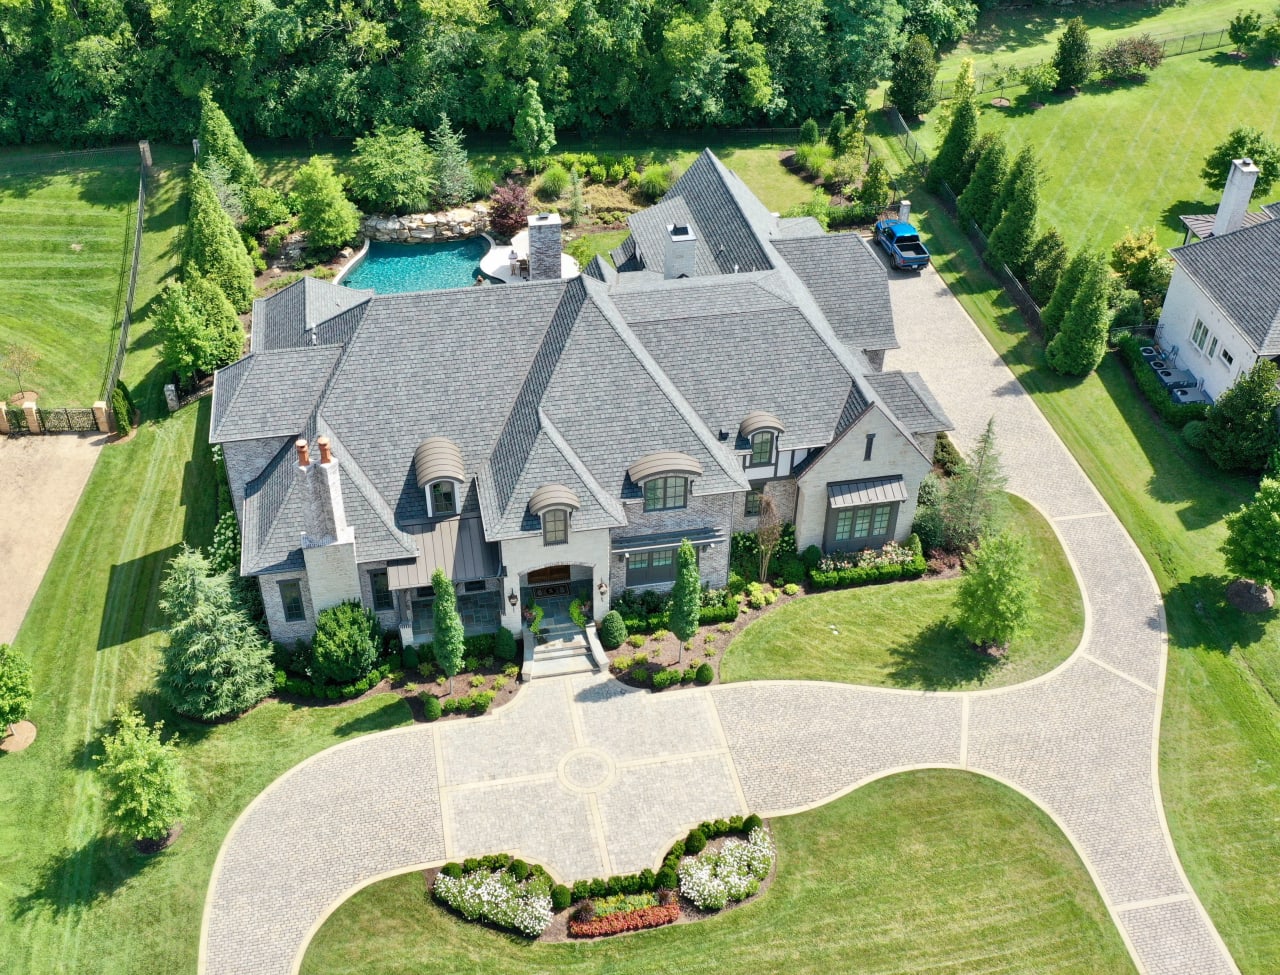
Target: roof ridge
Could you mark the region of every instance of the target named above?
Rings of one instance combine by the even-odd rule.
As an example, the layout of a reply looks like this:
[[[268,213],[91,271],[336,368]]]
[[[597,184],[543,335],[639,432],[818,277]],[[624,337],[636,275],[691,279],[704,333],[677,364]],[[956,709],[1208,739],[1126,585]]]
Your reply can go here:
[[[341,470],[347,473],[356,489],[365,499],[375,514],[405,551],[407,555],[417,555],[417,548],[408,535],[399,529],[395,524],[394,516],[387,504],[368,479],[353,456],[344,447],[340,438],[332,429],[323,418],[319,416],[317,425],[331,441]]]
[[[584,284],[589,297],[664,395],[728,477],[745,490],[750,486],[738,465],[729,465],[723,454],[720,442],[648,351],[609,299],[607,291],[600,295],[595,294],[593,286]]]
[[[539,407],[538,415],[544,432],[550,441],[578,476],[604,510],[615,518],[621,525],[626,523],[625,513],[619,503],[609,495],[543,410]]]

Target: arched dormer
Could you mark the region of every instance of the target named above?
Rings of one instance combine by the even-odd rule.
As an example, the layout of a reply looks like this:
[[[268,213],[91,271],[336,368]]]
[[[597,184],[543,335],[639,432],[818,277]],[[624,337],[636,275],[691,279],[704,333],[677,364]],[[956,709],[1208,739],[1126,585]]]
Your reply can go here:
[[[461,506],[461,488],[465,481],[465,473],[460,450],[454,442],[445,437],[432,437],[422,442],[415,451],[414,458],[415,477],[417,485],[425,491],[429,517],[444,517],[458,514]]]
[[[567,544],[572,513],[580,510],[580,503],[576,494],[569,488],[561,484],[546,484],[536,489],[530,497],[528,506],[530,513],[541,519],[544,545]]]
[[[628,477],[642,490],[644,497],[644,508],[645,512],[683,508],[687,505],[692,479],[703,474],[702,464],[686,453],[675,451],[661,451],[644,456],[628,469]]]
[[[785,431],[781,421],[771,413],[757,410],[749,413],[742,421],[738,435],[748,443],[750,452],[747,462],[748,467],[774,466],[777,455],[777,443],[779,436]]]

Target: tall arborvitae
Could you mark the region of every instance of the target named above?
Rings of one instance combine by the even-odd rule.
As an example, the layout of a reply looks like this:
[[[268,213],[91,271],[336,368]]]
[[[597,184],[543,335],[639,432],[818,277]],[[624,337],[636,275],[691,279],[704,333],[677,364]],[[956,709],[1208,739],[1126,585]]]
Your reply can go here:
[[[1061,274],[1048,303],[1044,308],[1041,315],[1045,341],[1050,341],[1056,336],[1082,282],[1089,260],[1089,253],[1083,248],[1072,257]]]
[[[958,201],[958,209],[962,217],[975,223],[981,228],[986,229],[987,217],[996,204],[1007,173],[1007,154],[1004,142],[997,137],[988,142],[974,169],[972,177]]]
[[[1037,303],[1043,307],[1051,299],[1069,260],[1069,255],[1064,241],[1057,229],[1051,227],[1037,239],[1031,250],[1025,271],[1028,290]]]
[[[212,98],[207,89],[200,94],[201,108],[199,134],[201,160],[210,157],[218,160],[227,171],[232,181],[246,191],[259,184],[260,178],[254,161],[241,141],[224,113]]]
[[[978,113],[975,101],[971,98],[966,98],[954,107],[949,127],[936,156],[929,169],[928,184],[935,191],[945,182],[956,195],[962,193],[967,185],[967,175],[964,161],[977,141]]]
[[[1046,358],[1050,367],[1060,373],[1081,377],[1093,371],[1101,361],[1106,349],[1106,337],[1110,322],[1108,302],[1108,278],[1110,274],[1103,256],[1097,253],[1089,253],[1079,286],[1058,332],[1046,349]]]
[[[190,202],[182,270],[184,279],[190,280],[205,276],[218,285],[236,310],[242,313],[248,311],[252,303],[254,278],[252,262],[233,223],[220,204],[214,190],[199,166],[193,166],[188,183]]]
[[[1028,145],[1020,151],[1006,180],[1002,193],[1001,215],[989,239],[987,254],[988,260],[1002,263],[1020,276],[1025,274],[1031,250],[1035,240],[1035,225],[1038,213],[1040,185],[1042,178],[1033,150]]]

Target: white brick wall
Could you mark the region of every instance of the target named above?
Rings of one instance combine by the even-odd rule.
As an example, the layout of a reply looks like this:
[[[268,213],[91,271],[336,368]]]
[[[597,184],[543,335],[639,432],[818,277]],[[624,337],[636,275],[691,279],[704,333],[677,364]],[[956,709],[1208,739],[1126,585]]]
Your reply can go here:
[[[359,600],[361,596],[361,584],[356,569],[355,544],[353,539],[331,544],[303,549],[306,571],[311,592],[312,605],[317,613],[348,600]],[[348,534],[353,534],[351,529],[347,529]]]
[[[822,453],[798,480],[799,492],[796,515],[797,547],[802,551],[811,544],[822,547],[828,509],[827,483],[895,475],[903,475],[908,498],[899,508],[894,539],[901,542],[910,534],[920,482],[931,468],[931,460],[924,457],[913,440],[903,435],[876,405]],[[871,461],[864,461],[865,438],[870,433],[876,434]]]

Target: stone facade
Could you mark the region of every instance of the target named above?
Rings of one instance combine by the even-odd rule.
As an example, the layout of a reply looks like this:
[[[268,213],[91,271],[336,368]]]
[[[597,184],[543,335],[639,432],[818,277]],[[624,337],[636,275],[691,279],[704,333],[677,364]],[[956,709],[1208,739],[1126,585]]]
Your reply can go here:
[[[528,572],[551,566],[568,564],[573,567],[585,567],[593,589],[600,581],[594,574],[610,565],[610,539],[608,530],[574,531],[571,518],[567,544],[543,545],[542,535],[508,539],[502,542],[502,562],[509,574],[502,580],[502,624],[517,635],[521,629],[521,600],[512,608],[505,595],[513,591],[519,594]],[[595,611],[597,622],[605,610],[597,599]]]
[[[685,508],[645,513],[641,501],[627,502],[625,508],[629,525],[613,532],[613,541],[639,536],[684,530],[716,529],[726,535],[726,541],[712,547],[700,546],[699,570],[703,583],[714,588],[721,588],[727,583],[729,564],[729,545],[727,539],[731,533],[734,507],[742,503],[742,493],[725,493],[714,495],[691,495]],[[609,559],[610,600],[615,598],[627,588],[626,581],[627,562],[619,552]]]
[[[381,242],[413,243],[448,240],[473,237],[489,229],[489,217],[487,204],[477,203],[468,208],[460,208],[436,213],[395,216],[367,215],[361,220],[360,231],[364,237]]]
[[[562,248],[561,221],[558,214],[551,213],[533,214],[528,217],[529,255],[530,280],[558,280],[561,276],[561,258]]]
[[[289,645],[300,639],[310,640],[315,634],[315,612],[312,606],[310,588],[306,571],[264,574],[258,577],[266,615],[272,640]],[[286,621],[279,586],[280,582],[295,580],[299,582],[305,615],[303,620],[294,622]]]

